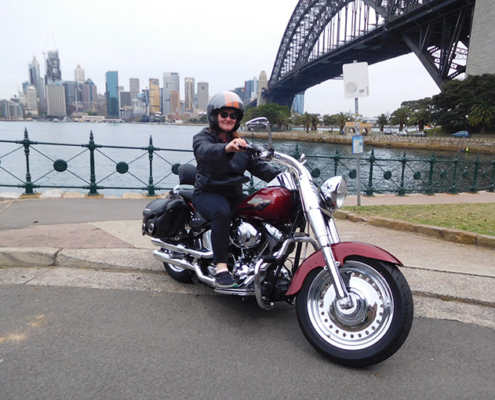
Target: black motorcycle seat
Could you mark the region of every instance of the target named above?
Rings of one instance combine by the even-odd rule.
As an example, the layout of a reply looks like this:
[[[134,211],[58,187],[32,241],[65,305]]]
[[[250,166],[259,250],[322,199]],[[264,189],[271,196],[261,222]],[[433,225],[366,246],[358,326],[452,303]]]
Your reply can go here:
[[[194,189],[179,189],[177,192],[180,196],[184,198],[187,202],[192,203],[192,199],[194,191]]]

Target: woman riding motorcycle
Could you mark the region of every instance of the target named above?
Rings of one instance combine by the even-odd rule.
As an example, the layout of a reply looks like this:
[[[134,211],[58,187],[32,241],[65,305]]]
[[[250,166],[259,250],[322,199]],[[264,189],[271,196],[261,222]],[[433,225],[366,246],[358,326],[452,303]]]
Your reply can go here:
[[[227,265],[230,225],[234,214],[237,207],[246,196],[243,192],[242,185],[250,180],[243,174],[247,171],[268,183],[280,172],[269,164],[253,158],[242,149],[247,143],[237,132],[244,114],[244,104],[237,94],[230,92],[221,92],[213,96],[207,106],[207,112],[209,127],[204,129],[193,137],[193,149],[197,164],[197,174],[193,200],[193,205],[200,214],[212,222],[211,236],[216,272],[215,280],[219,287],[233,288],[237,286],[228,269]]]

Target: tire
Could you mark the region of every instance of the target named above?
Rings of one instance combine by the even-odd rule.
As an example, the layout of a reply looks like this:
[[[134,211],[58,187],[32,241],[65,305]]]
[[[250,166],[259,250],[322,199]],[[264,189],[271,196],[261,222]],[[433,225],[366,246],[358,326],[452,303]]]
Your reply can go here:
[[[173,265],[168,263],[163,262],[165,269],[170,277],[179,282],[184,283],[193,283],[194,272],[193,271],[184,269]]]
[[[413,318],[413,300],[409,286],[399,269],[392,265],[380,261],[363,258],[355,258],[347,261],[339,270],[353,301],[354,306],[349,310],[341,310],[338,306],[331,276],[327,271],[320,269],[311,271],[306,278],[296,300],[296,309],[299,324],[306,338],[317,351],[334,362],[351,367],[364,367],[379,363],[393,355],[404,343],[411,329]]]

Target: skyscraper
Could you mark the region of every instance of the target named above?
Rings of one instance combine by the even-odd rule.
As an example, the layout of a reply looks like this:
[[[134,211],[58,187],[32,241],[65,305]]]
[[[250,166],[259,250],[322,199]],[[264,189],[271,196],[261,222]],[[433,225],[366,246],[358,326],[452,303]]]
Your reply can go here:
[[[179,73],[175,72],[164,72],[163,75],[163,83],[162,106],[163,114],[166,115],[172,112],[176,112],[178,110],[173,109],[171,102],[171,92],[174,91],[180,93],[180,88]],[[178,107],[180,110],[180,94],[179,97],[179,103]]]
[[[38,114],[38,101],[36,87],[32,84],[31,84],[26,87],[26,104],[25,111],[27,114],[31,114],[31,116],[37,116]]]
[[[106,74],[106,94],[107,112],[107,116],[112,117],[119,117],[119,106],[118,85],[119,87],[118,80],[118,71],[108,71]]]
[[[32,61],[29,65],[29,77],[30,83],[36,87],[37,97],[39,100],[39,106],[40,110],[46,110],[46,103],[44,79],[40,76],[40,67],[35,57],[34,56]]]
[[[170,101],[171,111],[172,113],[176,113],[180,112],[180,92],[175,90],[172,90],[170,93]]]
[[[292,105],[292,111],[299,114],[303,114],[304,112],[304,92],[301,92],[295,96]]]
[[[46,61],[46,71],[45,82],[47,85],[56,82],[60,81],[62,79],[61,75],[60,62],[58,51],[48,51],[48,57]]]
[[[160,95],[159,80],[154,78],[150,78],[149,81],[149,90],[150,112],[151,114],[155,114],[160,112]]]
[[[85,111],[96,110],[98,101],[97,96],[97,87],[91,79],[88,79],[82,86],[82,96],[83,110]]]
[[[46,85],[47,97],[47,115],[50,117],[63,117],[67,116],[66,105],[65,92],[65,88],[62,81],[59,80]]]
[[[137,98],[140,93],[140,83],[138,78],[130,78],[129,81],[130,86],[131,101],[136,98]]]
[[[195,90],[195,79],[191,77],[186,77],[185,80],[185,111],[188,112],[192,112],[194,108]]]
[[[198,82],[197,87],[197,108],[201,110],[206,111],[207,106],[209,99],[209,86],[208,82]]]
[[[74,80],[79,83],[82,84],[85,82],[85,73],[84,69],[82,69],[79,63],[74,71]]]

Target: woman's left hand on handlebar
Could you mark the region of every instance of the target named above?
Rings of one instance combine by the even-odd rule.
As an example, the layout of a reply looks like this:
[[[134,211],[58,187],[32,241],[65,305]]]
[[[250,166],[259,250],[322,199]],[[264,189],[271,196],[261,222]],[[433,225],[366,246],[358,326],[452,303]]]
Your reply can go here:
[[[236,138],[226,145],[225,151],[226,153],[242,151],[245,146],[246,148],[247,144],[247,143],[244,139],[240,138]]]

